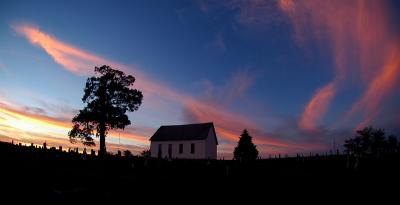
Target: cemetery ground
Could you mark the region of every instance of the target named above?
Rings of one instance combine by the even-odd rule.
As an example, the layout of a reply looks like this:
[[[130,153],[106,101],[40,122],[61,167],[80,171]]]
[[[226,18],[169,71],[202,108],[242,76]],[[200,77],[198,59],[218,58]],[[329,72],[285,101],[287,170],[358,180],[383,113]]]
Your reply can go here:
[[[351,193],[361,189],[383,191],[389,190],[396,191],[400,180],[399,153],[377,158],[366,158],[358,160],[349,156],[335,153],[333,154],[262,159],[245,163],[232,160],[175,160],[157,159],[133,156],[128,157],[115,155],[108,156],[103,160],[98,159],[95,155],[61,151],[55,148],[45,149],[0,142],[1,184],[3,196],[16,196],[44,197],[48,199],[102,198],[110,200],[114,198],[122,198],[144,194],[151,195],[158,193],[177,197],[181,194],[190,195],[195,195],[231,193],[261,193],[266,196],[276,193],[291,193],[312,194],[316,192],[335,193],[339,191],[343,193]]]

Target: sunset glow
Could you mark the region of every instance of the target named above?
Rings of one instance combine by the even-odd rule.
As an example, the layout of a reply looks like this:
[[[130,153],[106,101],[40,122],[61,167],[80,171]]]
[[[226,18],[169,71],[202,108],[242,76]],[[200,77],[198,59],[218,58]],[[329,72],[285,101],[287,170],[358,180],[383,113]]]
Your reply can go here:
[[[218,156],[230,157],[242,131],[247,128],[263,157],[273,154],[288,154],[329,151],[333,149],[333,141],[342,141],[355,130],[370,125],[379,126],[395,134],[400,134],[399,106],[400,66],[400,29],[399,4],[389,0],[375,1],[364,0],[342,1],[309,0],[249,1],[214,1],[202,0],[183,2],[159,2],[162,6],[149,5],[144,1],[136,4],[114,5],[110,2],[104,2],[94,5],[84,2],[74,16],[56,12],[61,6],[50,2],[7,2],[0,10],[2,14],[0,36],[0,140],[39,144],[46,142],[52,146],[75,147],[84,148],[82,144],[71,144],[67,134],[71,129],[73,116],[84,106],[81,100],[86,79],[94,74],[94,66],[109,65],[135,77],[134,87],[143,92],[143,103],[138,111],[128,114],[132,124],[123,130],[113,130],[108,133],[107,142],[110,151],[130,149],[136,154],[149,148],[149,138],[162,125],[208,122],[213,122],[220,142]],[[75,9],[74,1],[63,9]],[[101,14],[113,8],[105,17]],[[156,8],[158,13],[151,15]]]

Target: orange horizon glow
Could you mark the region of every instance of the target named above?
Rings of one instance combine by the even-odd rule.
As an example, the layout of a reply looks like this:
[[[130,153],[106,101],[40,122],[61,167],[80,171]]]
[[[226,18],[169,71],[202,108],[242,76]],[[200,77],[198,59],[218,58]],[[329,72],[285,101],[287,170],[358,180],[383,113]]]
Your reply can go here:
[[[72,123],[46,116],[24,112],[15,108],[12,108],[4,104],[0,104],[0,125],[2,128],[0,131],[0,136],[6,136],[10,139],[14,140],[15,143],[20,142],[27,144],[33,143],[39,145],[46,141],[48,145],[57,147],[61,145],[65,149],[69,147],[80,147],[82,150],[85,146],[77,142],[79,144],[71,144],[67,136],[67,132],[71,129]],[[267,136],[258,136],[254,138],[254,142],[260,146],[268,145],[268,146],[276,147],[267,152],[272,154],[288,152],[292,149],[300,150],[310,148],[316,148],[321,149],[326,147],[321,145],[298,143],[291,143],[284,141],[270,138],[269,140]],[[237,124],[232,124],[232,126],[226,127],[216,126],[216,130],[219,137],[233,142],[237,142],[241,133],[241,129],[234,128]],[[146,146],[149,144],[149,137],[141,136],[132,133],[122,132],[111,130],[106,139],[121,137],[120,138],[134,141]],[[110,149],[116,151],[115,147],[120,147],[121,145],[117,145],[114,143],[107,142],[108,146],[115,148]],[[89,150],[98,147],[97,142],[95,147],[87,147]],[[221,123],[226,126],[230,122]],[[129,145],[122,145],[124,147],[129,147]],[[196,116],[204,118],[206,116]],[[40,134],[42,133],[46,133],[46,135]]]
[[[65,144],[65,141],[69,141],[67,134],[72,128],[72,123],[64,121],[50,117],[42,115],[34,114],[15,109],[10,107],[0,103],[0,124],[2,127],[0,134],[16,140],[23,140],[24,142],[28,142],[27,139],[32,141],[35,136],[39,137],[44,135],[51,137],[51,141],[56,142],[58,140],[62,140],[58,142]],[[140,136],[133,133],[122,132],[118,132],[111,130],[108,135],[108,139],[120,137],[124,139],[133,141],[142,145],[148,145],[148,138],[144,136]]]

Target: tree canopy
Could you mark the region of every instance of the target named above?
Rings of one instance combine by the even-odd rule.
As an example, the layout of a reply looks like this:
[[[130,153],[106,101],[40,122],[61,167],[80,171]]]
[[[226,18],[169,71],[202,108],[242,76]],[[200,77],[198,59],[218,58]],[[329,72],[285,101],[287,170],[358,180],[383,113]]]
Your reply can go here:
[[[392,136],[386,137],[384,129],[376,129],[371,126],[356,131],[357,135],[353,138],[345,140],[344,146],[348,154],[367,155],[377,155],[381,153],[387,153],[396,152],[399,150],[400,146],[396,137]]]
[[[135,78],[131,75],[125,75],[125,73],[121,71],[113,69],[110,66],[104,65],[100,67],[95,67],[95,76],[88,78],[86,84],[82,100],[86,105],[72,120],[73,124],[73,128],[68,134],[71,142],[75,143],[78,138],[84,145],[89,146],[95,145],[93,138],[93,136],[100,137],[100,154],[104,155],[106,152],[105,138],[109,130],[114,129],[124,129],[126,126],[131,124],[126,113],[127,111],[132,112],[138,110],[143,98],[141,91],[131,88],[135,82]]]

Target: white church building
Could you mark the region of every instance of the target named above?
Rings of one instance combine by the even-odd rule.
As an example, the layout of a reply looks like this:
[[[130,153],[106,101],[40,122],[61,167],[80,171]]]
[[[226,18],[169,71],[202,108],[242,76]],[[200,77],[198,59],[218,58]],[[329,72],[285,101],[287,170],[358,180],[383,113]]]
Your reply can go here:
[[[150,139],[151,143],[150,148],[151,156],[157,158],[170,158],[193,159],[217,159],[217,148],[218,142],[214,126],[212,122],[207,123],[178,125],[161,126]]]

